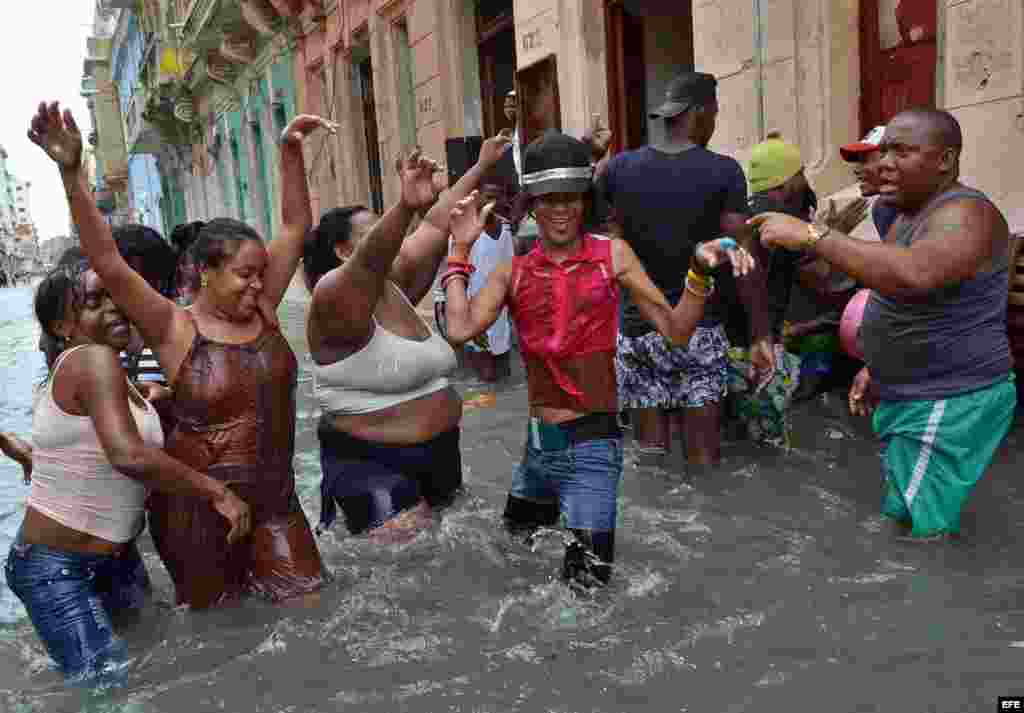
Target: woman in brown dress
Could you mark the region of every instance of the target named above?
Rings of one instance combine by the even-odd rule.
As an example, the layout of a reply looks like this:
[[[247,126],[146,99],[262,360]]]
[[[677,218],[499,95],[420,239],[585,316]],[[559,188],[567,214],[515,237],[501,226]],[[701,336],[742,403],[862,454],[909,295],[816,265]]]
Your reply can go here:
[[[258,234],[242,222],[220,218],[206,223],[193,249],[202,278],[195,302],[186,310],[153,290],[120,256],[108,226],[96,206],[81,168],[82,139],[71,113],[55,103],[40,104],[28,134],[59,166],[83,248],[116,303],[138,327],[146,344],[153,349],[173,391],[174,428],[165,438],[168,454],[228,485],[252,507],[252,534],[228,546],[224,522],[208,504],[195,498],[159,495],[150,498],[150,531],[174,582],[177,601],[202,609],[251,590],[277,601],[317,590],[327,578],[317,548],[295,493],[293,462],[297,361],[272,316],[291,281],[301,255],[304,235],[312,223],[301,141],[318,126],[334,132],[334,125],[316,116],[298,116],[281,136],[282,225],[276,238],[266,247]]]

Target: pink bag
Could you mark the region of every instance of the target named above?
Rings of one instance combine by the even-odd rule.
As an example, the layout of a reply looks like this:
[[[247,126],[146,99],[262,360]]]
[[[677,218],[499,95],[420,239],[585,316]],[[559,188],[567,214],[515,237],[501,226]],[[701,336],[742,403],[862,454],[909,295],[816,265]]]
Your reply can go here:
[[[840,343],[845,353],[853,358],[863,361],[863,355],[859,338],[859,333],[866,305],[871,293],[869,289],[860,289],[849,301],[841,317],[839,328]]]

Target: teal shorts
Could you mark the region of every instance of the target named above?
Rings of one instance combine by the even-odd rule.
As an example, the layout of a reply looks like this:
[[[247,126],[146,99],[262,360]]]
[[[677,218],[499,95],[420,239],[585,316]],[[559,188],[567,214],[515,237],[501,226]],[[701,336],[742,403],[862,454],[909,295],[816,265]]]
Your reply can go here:
[[[885,494],[882,507],[882,515],[910,524],[912,537],[924,537],[959,532],[961,511],[974,486],[981,478],[1011,426],[1016,406],[1015,378],[1010,374],[1007,378],[981,390],[941,400],[895,401],[882,402],[876,410],[873,419],[874,430],[884,443]]]

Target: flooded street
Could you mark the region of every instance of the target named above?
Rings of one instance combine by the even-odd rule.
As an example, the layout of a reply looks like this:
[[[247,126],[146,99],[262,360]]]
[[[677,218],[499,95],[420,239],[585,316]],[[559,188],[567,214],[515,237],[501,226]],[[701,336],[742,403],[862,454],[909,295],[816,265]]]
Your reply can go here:
[[[993,711],[997,696],[1024,692],[1024,545],[1016,537],[1024,516],[1024,488],[1020,483],[1021,430],[1013,431],[964,514],[965,537],[955,545],[925,546],[898,542],[882,530],[878,449],[865,423],[849,417],[840,392],[799,408],[792,454],[730,442],[721,474],[689,485],[665,472],[627,466],[621,493],[616,574],[611,587],[590,599],[578,599],[558,579],[563,542],[555,531],[541,536],[533,552],[505,537],[499,524],[505,495],[522,448],[526,409],[525,383],[519,367],[490,405],[475,382],[462,383],[468,400],[462,435],[467,495],[412,544],[381,549],[338,529],[320,538],[322,553],[336,579],[315,599],[277,608],[256,601],[196,615],[174,607],[170,582],[145,535],[144,555],[156,588],[154,604],[126,636],[134,654],[125,688],[89,694],[64,688],[14,596],[0,582],[0,712],[70,711],[299,713],[341,711],[497,713],[642,711],[704,713],[819,710],[840,713]],[[0,290],[0,428],[29,434],[32,390],[44,375],[29,287]],[[295,292],[281,308],[282,322],[301,363],[296,467],[301,501],[311,521],[319,516],[317,420],[304,333],[305,301]],[[24,487],[17,464],[2,460],[0,467],[0,557],[5,555],[23,513]]]

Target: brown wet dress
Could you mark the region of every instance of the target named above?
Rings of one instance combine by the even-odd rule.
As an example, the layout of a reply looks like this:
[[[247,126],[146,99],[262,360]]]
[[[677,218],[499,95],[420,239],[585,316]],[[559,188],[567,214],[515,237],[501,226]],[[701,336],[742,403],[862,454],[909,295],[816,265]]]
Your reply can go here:
[[[166,439],[167,454],[225,483],[251,506],[253,526],[249,537],[230,546],[227,542],[228,522],[206,501],[191,497],[153,493],[148,500],[150,532],[175,585],[177,602],[201,609],[249,591],[277,600],[315,591],[327,578],[315,542],[295,492],[293,461],[296,410],[297,358],[278,329],[265,326],[259,338],[243,345],[214,342],[197,332],[174,385],[174,426]]]

